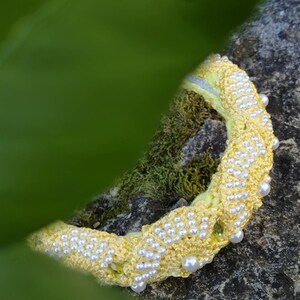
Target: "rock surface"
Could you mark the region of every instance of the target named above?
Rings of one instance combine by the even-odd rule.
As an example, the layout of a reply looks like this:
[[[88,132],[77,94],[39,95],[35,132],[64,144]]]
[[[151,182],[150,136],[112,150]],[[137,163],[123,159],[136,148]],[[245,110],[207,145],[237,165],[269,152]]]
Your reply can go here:
[[[209,119],[207,119],[201,127],[195,136],[190,137],[185,143],[182,148],[181,154],[183,158],[182,164],[185,165],[192,159],[199,156],[206,151],[209,150],[213,158],[215,159],[219,158],[224,151],[226,146],[226,129],[223,122]]]
[[[245,229],[245,237],[242,243],[228,246],[220,251],[212,263],[187,278],[169,278],[165,281],[149,285],[141,296],[147,299],[174,299],[178,300],[215,299],[300,299],[300,185],[299,181],[300,171],[300,0],[269,0],[261,9],[256,18],[244,26],[242,30],[234,36],[224,54],[249,73],[259,92],[269,95],[270,102],[267,108],[272,118],[275,134],[280,139],[280,147],[275,153],[270,195],[263,199],[263,206],[257,211]],[[93,227],[121,234],[140,229],[142,225],[153,222],[168,211],[189,203],[181,197],[171,199],[164,205],[159,201],[145,197],[142,192],[129,200],[129,207],[115,217],[101,222],[101,216],[104,208],[116,206],[115,194],[119,191],[113,190],[109,194],[100,196],[86,209],[93,217]],[[219,121],[207,119],[196,135],[189,139],[182,148],[185,163],[194,157],[208,150],[214,158],[218,158],[224,149],[226,134],[223,124]],[[81,226],[85,224],[79,215],[71,223]]]

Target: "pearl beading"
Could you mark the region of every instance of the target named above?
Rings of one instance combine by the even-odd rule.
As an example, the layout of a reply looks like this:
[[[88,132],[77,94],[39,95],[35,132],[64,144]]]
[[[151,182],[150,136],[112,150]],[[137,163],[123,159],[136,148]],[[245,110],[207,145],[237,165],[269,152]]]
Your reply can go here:
[[[273,152],[279,145],[278,139],[274,137],[270,117],[265,108],[269,101],[266,95],[258,94],[248,75],[225,57],[214,55],[203,64],[184,82],[183,87],[200,94],[225,118],[228,133],[227,148],[206,192],[199,195],[189,207],[182,207],[174,210],[153,224],[143,226],[141,232],[120,236],[86,228],[79,228],[59,222],[41,230],[29,238],[33,248],[61,259],[68,265],[91,273],[102,282],[124,286],[129,286],[138,293],[146,289],[146,283],[162,280],[170,276],[179,276],[184,277],[210,263],[217,252],[230,242],[237,243],[243,239],[243,229],[254,211],[262,205],[261,198],[270,192],[270,179],[268,173],[272,166]]]

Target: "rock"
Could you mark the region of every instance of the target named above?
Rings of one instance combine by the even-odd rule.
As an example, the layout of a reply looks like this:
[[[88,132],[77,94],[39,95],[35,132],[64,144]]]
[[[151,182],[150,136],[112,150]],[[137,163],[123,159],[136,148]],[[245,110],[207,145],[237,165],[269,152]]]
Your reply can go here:
[[[187,206],[189,205],[188,200],[187,202],[184,198],[180,198],[170,209],[171,210],[173,210],[183,206]]]
[[[263,199],[263,206],[255,213],[245,229],[245,238],[240,244],[227,246],[218,253],[213,262],[187,278],[169,278],[164,281],[149,285],[141,295],[147,299],[168,299],[185,300],[208,299],[243,299],[247,300],[272,299],[300,299],[300,275],[299,271],[300,261],[300,186],[299,182],[300,158],[300,16],[300,0],[268,0],[254,19],[245,25],[242,30],[233,36],[224,54],[246,71],[255,84],[259,92],[268,95],[270,102],[267,108],[272,118],[275,134],[280,139],[280,145],[274,156],[274,166],[272,172],[271,193]],[[120,205],[117,199],[118,193],[97,197],[95,201],[70,222],[76,225],[93,227],[94,223],[100,224],[99,229],[122,234],[140,229],[142,225],[151,223],[179,205],[185,205],[189,203],[176,191],[166,194],[165,200],[159,200],[147,195],[145,185],[141,184],[148,169],[144,165],[137,170],[140,177],[134,183],[141,186],[141,191],[128,199],[128,205],[119,207],[118,212],[110,217],[109,209]],[[216,162],[224,150],[226,131],[224,125],[212,110],[206,116],[206,120],[194,133],[183,140],[181,150],[182,166],[208,152]],[[170,188],[172,182],[166,181],[166,189]]]
[[[216,120],[207,119],[199,130],[195,136],[190,137],[182,147],[183,165],[185,165],[192,159],[199,156],[208,150],[211,154],[214,159],[220,158],[221,154],[224,152],[226,145],[226,128],[223,122]]]
[[[119,235],[125,235],[126,233],[140,231],[141,227],[144,225],[150,224],[160,218],[162,209],[161,203],[152,200],[147,198],[142,192],[129,200],[129,211],[125,213],[119,214],[116,218],[108,220],[103,227],[102,230],[109,232],[113,232]]]

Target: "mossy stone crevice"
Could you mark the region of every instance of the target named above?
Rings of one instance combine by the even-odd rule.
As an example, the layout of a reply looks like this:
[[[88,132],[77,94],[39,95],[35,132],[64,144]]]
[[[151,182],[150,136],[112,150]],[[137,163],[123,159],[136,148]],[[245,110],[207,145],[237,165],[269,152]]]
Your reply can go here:
[[[219,162],[219,158],[212,155],[212,150],[208,147],[201,153],[190,155],[188,160],[184,157],[183,146],[189,139],[197,135],[199,130],[207,119],[214,120],[225,123],[222,117],[199,95],[193,92],[182,90],[175,98],[168,114],[162,118],[161,123],[152,140],[147,151],[132,170],[125,173],[122,177],[118,179],[114,186],[115,195],[107,194],[99,195],[94,201],[81,211],[72,219],[71,223],[77,225],[91,227],[95,228],[95,224],[103,224],[107,221],[114,218],[118,215],[130,211],[129,203],[132,198],[141,193],[147,198],[161,203],[161,214],[166,213],[175,201],[183,198],[191,203],[197,195],[205,191],[210,183],[212,175],[216,172]],[[225,149],[225,141],[222,142]],[[184,165],[181,163],[187,161]]]

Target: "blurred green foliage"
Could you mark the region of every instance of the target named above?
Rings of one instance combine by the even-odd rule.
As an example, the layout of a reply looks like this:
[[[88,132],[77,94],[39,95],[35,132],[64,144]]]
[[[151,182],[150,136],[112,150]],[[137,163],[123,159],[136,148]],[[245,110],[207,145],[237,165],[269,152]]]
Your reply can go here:
[[[16,299],[25,300],[85,300],[97,300],[101,299],[110,300],[116,299],[125,300],[130,299],[130,297],[114,289],[110,287],[98,287],[91,277],[71,270],[66,268],[58,262],[47,258],[47,257],[38,253],[32,253],[23,243],[18,245],[10,246],[3,248],[0,252],[0,261],[1,269],[0,273],[1,299],[4,300]]]
[[[112,180],[131,165],[145,148],[149,137],[184,76],[189,72],[211,52],[220,50],[228,32],[240,24],[249,13],[256,1],[166,0],[126,0],[110,1],[88,0],[64,0],[32,1],[1,1],[0,8],[0,126],[1,131],[0,148],[0,229],[0,243],[4,244],[21,239],[34,230],[58,218],[67,217],[73,209],[82,206],[93,195],[107,187]],[[0,251],[0,285],[3,299],[69,299],[80,299],[85,297],[111,299],[81,275],[65,269],[43,257],[33,255],[23,247],[7,246]]]
[[[14,29],[14,25],[20,20],[26,16],[32,14],[36,10],[43,4],[48,0],[27,0],[23,1],[17,0],[12,0],[8,1],[1,1],[0,4],[1,20],[0,25],[1,23],[0,30],[0,45],[10,32]]]

